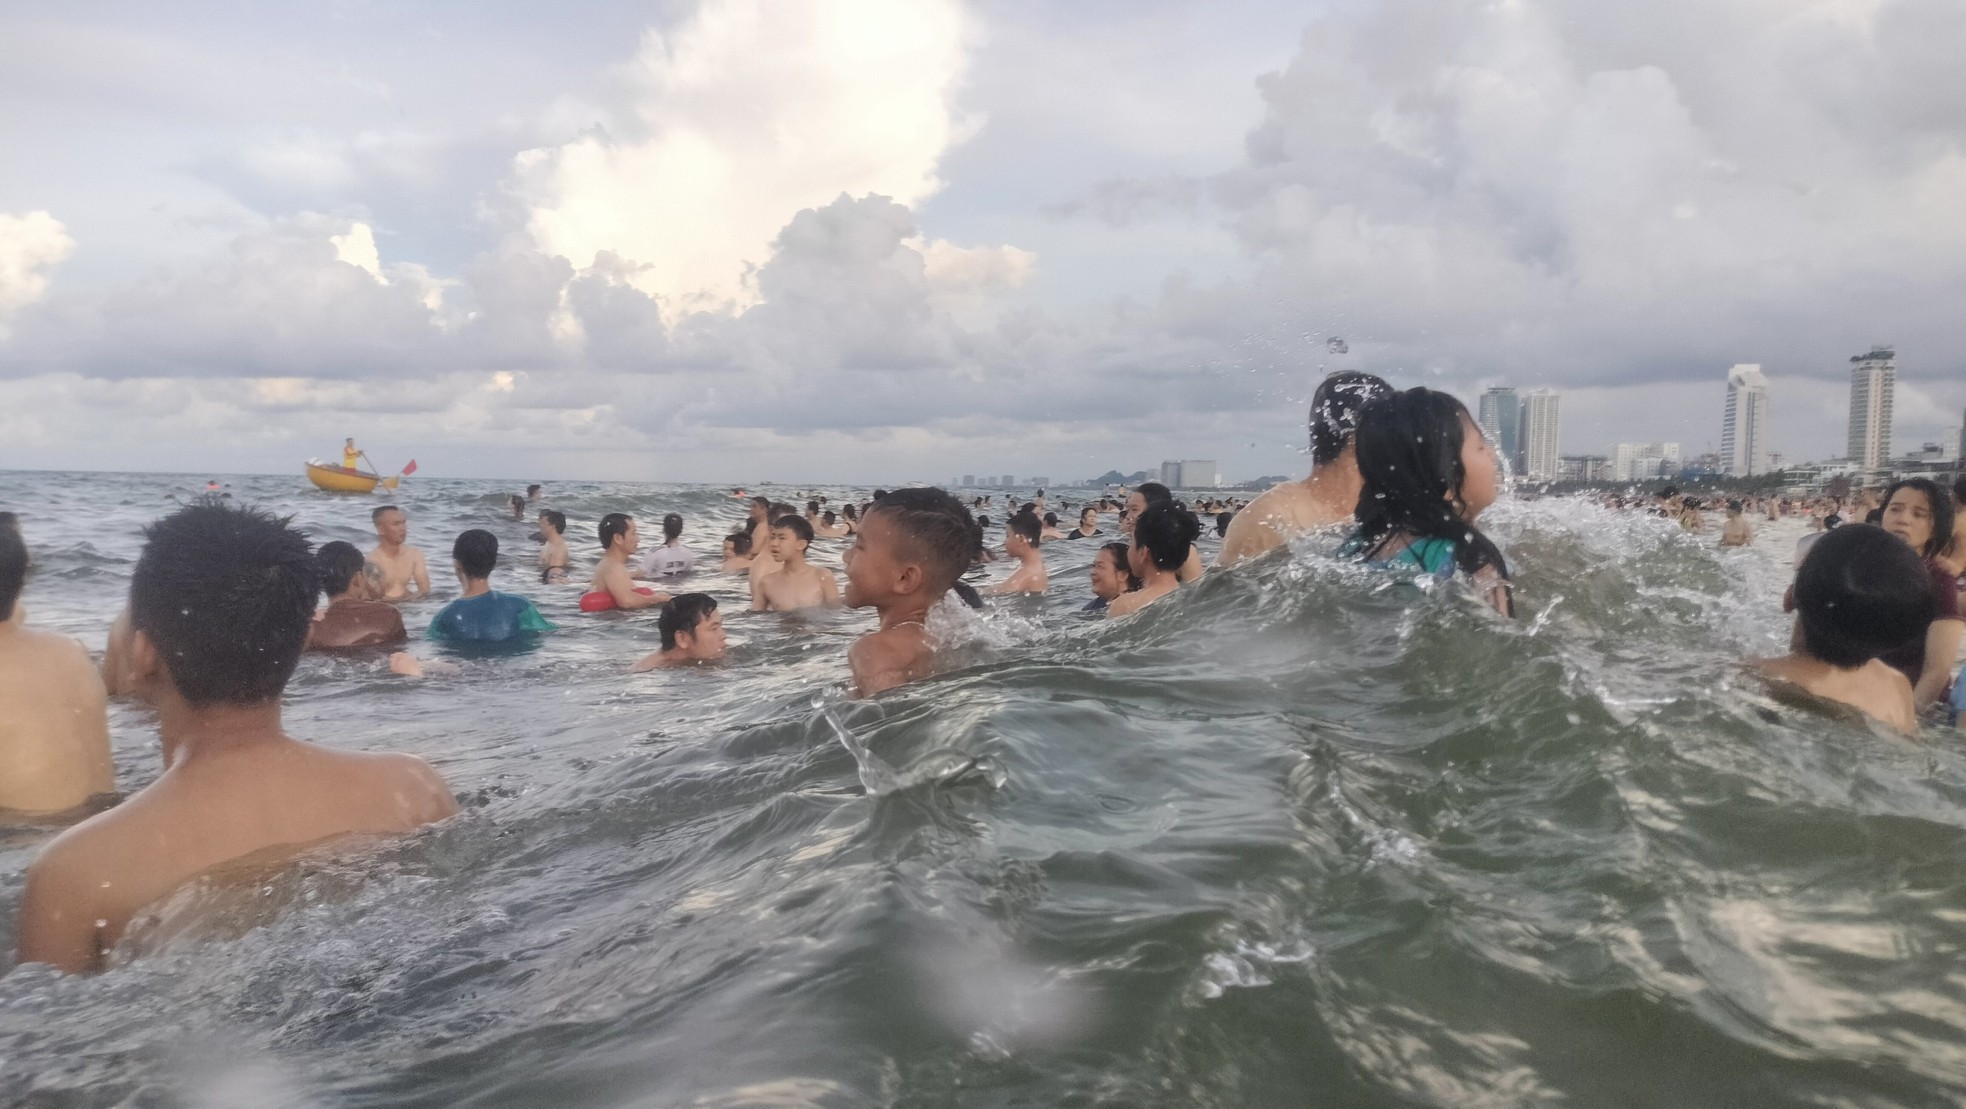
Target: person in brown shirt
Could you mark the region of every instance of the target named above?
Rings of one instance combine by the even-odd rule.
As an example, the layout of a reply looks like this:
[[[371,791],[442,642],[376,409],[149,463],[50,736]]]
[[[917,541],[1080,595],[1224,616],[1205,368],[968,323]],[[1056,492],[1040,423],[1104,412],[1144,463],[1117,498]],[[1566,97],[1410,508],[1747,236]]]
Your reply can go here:
[[[361,551],[350,543],[337,541],[323,544],[314,555],[320,584],[329,604],[310,625],[305,650],[326,651],[399,646],[408,640],[405,624],[396,606],[373,599],[372,573]]]

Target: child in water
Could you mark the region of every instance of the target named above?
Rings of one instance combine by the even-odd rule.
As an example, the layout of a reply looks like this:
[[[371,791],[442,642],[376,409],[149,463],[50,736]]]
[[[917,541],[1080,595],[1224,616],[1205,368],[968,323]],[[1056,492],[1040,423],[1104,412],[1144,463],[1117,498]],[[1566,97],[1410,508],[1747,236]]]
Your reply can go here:
[[[1758,660],[1752,665],[1767,677],[1797,685],[1816,696],[1850,705],[1902,732],[1914,733],[1917,726],[1912,687],[1906,676],[1879,657],[1923,635],[1937,609],[1931,578],[1918,554],[1894,536],[1873,525],[1849,525],[1825,533],[1805,557],[1793,588],[1798,627],[1791,652],[1782,658]]]
[[[1151,503],[1133,519],[1133,539],[1129,553],[1129,570],[1140,583],[1138,588],[1113,599],[1107,609],[1109,619],[1128,615],[1174,592],[1180,584],[1180,574],[1191,558],[1194,540],[1200,535],[1200,523],[1194,515],[1170,500]]]
[[[856,696],[868,697],[929,675],[935,657],[925,624],[928,614],[969,566],[975,539],[968,513],[955,497],[937,488],[911,488],[888,493],[862,516],[854,542],[844,554],[847,578],[844,601],[849,608],[873,607],[879,615],[879,628],[856,641],[848,654]]]
[[[1514,615],[1507,567],[1500,550],[1474,525],[1478,515],[1496,499],[1499,472],[1495,452],[1463,404],[1449,394],[1418,387],[1373,400],[1361,413],[1356,440],[1357,463],[1363,483],[1356,513],[1358,529],[1339,552],[1378,567],[1412,569],[1442,578],[1466,573],[1488,604],[1505,615]]]

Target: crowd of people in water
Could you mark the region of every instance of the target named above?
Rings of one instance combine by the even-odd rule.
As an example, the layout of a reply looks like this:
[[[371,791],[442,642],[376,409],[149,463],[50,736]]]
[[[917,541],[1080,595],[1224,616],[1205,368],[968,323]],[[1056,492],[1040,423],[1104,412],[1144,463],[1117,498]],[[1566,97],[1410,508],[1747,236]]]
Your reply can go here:
[[[57,835],[30,866],[20,908],[19,958],[73,971],[101,969],[134,915],[186,881],[233,859],[350,834],[402,834],[457,812],[451,792],[431,765],[408,755],[352,752],[293,740],[282,728],[282,693],[305,652],[369,652],[411,678],[456,664],[415,655],[400,604],[433,597],[430,569],[399,506],[375,507],[373,549],[335,540],[316,547],[286,521],[252,507],[207,497],[151,525],[100,663],[74,640],[34,629],[20,600],[31,560],[17,519],[0,513],[0,810],[82,814],[114,788],[106,699],[131,696],[155,709],[165,770],[152,784]],[[1076,505],[1038,495],[1001,505],[1007,575],[978,591],[960,579],[999,556],[985,541],[996,496],[962,498],[934,487],[878,491],[861,503],[749,501],[749,519],[708,559],[683,545],[684,518],[670,513],[646,550],[637,519],[612,512],[594,524],[599,555],[578,606],[581,614],[653,610],[660,648],[632,664],[633,671],[699,666],[723,658],[727,641],[717,598],[683,588],[695,573],[744,575],[753,613],[840,607],[871,610],[877,623],[846,651],[852,692],[866,698],[934,674],[938,660],[929,615],[950,594],[977,608],[990,596],[1045,594],[1052,586],[1043,546],[1058,542],[1096,542],[1086,612],[1123,619],[1163,600],[1208,573],[1196,545],[1207,517],[1222,540],[1215,572],[1261,558],[1305,536],[1331,535],[1339,558],[1414,578],[1461,583],[1500,619],[1515,615],[1509,562],[1479,524],[1503,480],[1495,451],[1460,400],[1426,387],[1399,391],[1367,373],[1328,376],[1310,406],[1310,474],[1253,498],[1184,502],[1152,482]],[[1756,519],[1810,519],[1783,607],[1795,614],[1789,653],[1751,664],[1781,685],[1851,707],[1903,733],[1950,720],[1962,631],[1958,581],[1966,553],[1966,479],[1949,490],[1916,477],[1849,498],[1757,498],[1707,505],[1674,489],[1603,498],[1605,508],[1663,516],[1696,533],[1720,510],[1719,546],[1752,545]],[[460,533],[450,547],[459,593],[436,613],[421,637],[461,656],[527,644],[556,629],[523,594],[492,588],[501,546],[489,529]],[[538,519],[537,582],[566,582],[575,569],[567,517],[534,486],[509,501],[513,519]],[[844,578],[807,558],[818,539],[844,540]]]

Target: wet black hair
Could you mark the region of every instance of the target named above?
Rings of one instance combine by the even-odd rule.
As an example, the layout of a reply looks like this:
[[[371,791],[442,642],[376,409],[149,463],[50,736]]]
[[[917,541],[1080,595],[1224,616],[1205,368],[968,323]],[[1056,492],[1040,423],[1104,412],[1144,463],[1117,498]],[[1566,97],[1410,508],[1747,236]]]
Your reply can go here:
[[[625,513],[609,513],[600,520],[598,530],[599,541],[603,551],[610,549],[614,538],[626,534],[632,518]]]
[[[991,520],[989,516],[985,515],[979,515],[973,518],[978,529],[987,528],[991,526]]]
[[[1800,619],[1803,649],[1811,656],[1839,668],[1851,669],[1924,635],[1939,608],[1931,577],[1920,556],[1895,536],[1869,524],[1835,528],[1814,542],[1797,573],[1794,596]]]
[[[542,491],[542,486],[537,483],[527,485],[526,494],[529,496],[534,493]]]
[[[318,594],[318,569],[306,536],[291,526],[291,518],[203,497],[145,529],[145,542],[131,577],[129,604],[132,628],[148,636],[179,694],[191,705],[258,704],[278,697],[295,669],[311,623]]]
[[[1049,511],[1043,514],[1042,521],[1045,526],[1056,527],[1059,522],[1059,518],[1056,512]]]
[[[784,529],[792,532],[808,545],[813,541],[814,532],[809,522],[804,517],[794,513],[788,513],[777,518],[771,525],[772,529]]]
[[[858,523],[858,515],[856,507],[852,502],[848,502],[843,507],[843,512],[846,519],[853,522]]]
[[[393,504],[384,504],[373,509],[371,515],[372,523],[378,522],[380,518],[384,513],[392,511],[402,511],[399,507]]]
[[[680,538],[684,525],[684,519],[680,514],[671,513],[664,516],[662,524],[665,543]]]
[[[1500,550],[1478,529],[1460,518],[1465,474],[1461,456],[1465,422],[1472,422],[1464,405],[1450,394],[1421,387],[1390,393],[1368,404],[1361,414],[1355,440],[1358,463],[1363,483],[1356,513],[1364,558],[1375,558],[1388,541],[1397,536],[1441,538],[1453,542],[1457,567],[1470,575],[1490,566],[1506,580],[1509,572]]]
[[[1225,536],[1235,516],[1235,512],[1224,511],[1217,514],[1214,521],[1217,537]]]
[[[751,498],[751,505],[754,507],[764,507],[769,512],[772,507],[772,503],[769,497],[761,495],[756,495]]]
[[[17,535],[20,531],[20,527],[18,515],[11,511],[0,511],[0,529],[13,530]]]
[[[559,534],[564,535],[567,525],[566,516],[561,510],[545,509],[538,514],[543,519]]]
[[[331,600],[348,592],[355,576],[363,571],[367,558],[352,544],[342,541],[332,541],[319,546],[314,555],[321,593]]]
[[[1823,522],[1825,530],[1833,529],[1840,526],[1845,522],[1841,515],[1835,513],[1831,513],[1825,517]]]
[[[1914,477],[1900,480],[1887,487],[1881,505],[1888,508],[1893,496],[1901,490],[1911,489],[1922,493],[1926,496],[1931,509],[1932,523],[1932,534],[1925,548],[1919,553],[1926,558],[1932,558],[1942,553],[1951,542],[1954,530],[1955,512],[1949,496],[1937,483],[1929,479]]]
[[[1177,570],[1184,565],[1201,530],[1199,522],[1191,512],[1172,503],[1153,503],[1135,520],[1133,545],[1145,548],[1155,566],[1163,570]]]
[[[1736,499],[1731,499],[1726,502],[1726,510],[1730,512],[1739,512],[1743,511],[1743,506],[1741,501]]]
[[[508,499],[509,506],[518,511],[523,511],[526,503],[525,497],[520,494],[511,494]]]
[[[878,513],[891,528],[903,559],[921,562],[932,594],[948,590],[971,564],[978,537],[968,513],[954,496],[939,488],[907,488],[884,494],[868,514]]]
[[[1136,591],[1141,587],[1141,580],[1131,571],[1129,544],[1122,542],[1109,542],[1100,547],[1099,554],[1095,554],[1095,559],[1101,554],[1111,554],[1118,569],[1127,577],[1127,592]]]
[[[1141,495],[1146,506],[1150,507],[1156,504],[1164,504],[1173,503],[1174,499],[1171,490],[1166,486],[1157,482],[1144,482],[1133,490]]]
[[[829,509],[822,513],[822,523],[829,527],[834,526],[837,520],[837,516],[834,511]]]
[[[1034,512],[1020,511],[1009,518],[1006,523],[1006,530],[1021,536],[1033,546],[1041,545],[1043,524]]]
[[[880,502],[890,495],[887,490],[877,489],[873,493],[871,499],[875,502]]]
[[[1355,437],[1362,409],[1372,401],[1391,394],[1393,390],[1387,382],[1371,374],[1353,371],[1343,371],[1328,375],[1319,385],[1313,395],[1308,416],[1310,447],[1314,466],[1323,465],[1336,460]]]
[[[453,558],[466,578],[470,580],[488,579],[497,565],[498,540],[491,532],[480,529],[472,529],[462,532],[453,543]]]
[[[806,512],[816,514],[819,510],[819,502],[816,500],[808,500],[806,507]]]
[[[0,525],[0,623],[11,619],[17,600],[24,587],[29,565],[28,553],[23,539],[16,526]]]
[[[732,544],[733,554],[737,556],[746,556],[750,554],[753,544],[749,531],[742,531],[729,534],[724,538]]]
[[[696,629],[719,606],[716,598],[706,593],[697,592],[676,595],[661,606],[658,615],[658,627],[662,650],[673,650],[677,648],[676,636],[680,633],[694,633]]]
[[[951,584],[950,589],[964,604],[973,609],[982,609],[986,606],[980,594],[968,583],[959,580]]]

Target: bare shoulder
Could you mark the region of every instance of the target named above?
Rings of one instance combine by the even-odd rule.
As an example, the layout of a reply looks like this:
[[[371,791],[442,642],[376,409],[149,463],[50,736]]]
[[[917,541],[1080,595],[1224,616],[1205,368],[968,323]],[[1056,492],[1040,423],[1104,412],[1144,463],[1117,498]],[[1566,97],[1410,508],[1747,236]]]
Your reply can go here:
[[[449,786],[435,768],[421,758],[408,753],[372,753],[366,756],[380,762],[379,772],[414,815],[418,824],[434,822],[455,814],[459,809]]]

